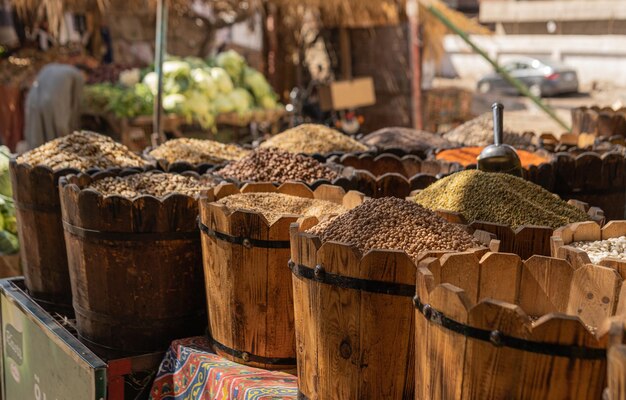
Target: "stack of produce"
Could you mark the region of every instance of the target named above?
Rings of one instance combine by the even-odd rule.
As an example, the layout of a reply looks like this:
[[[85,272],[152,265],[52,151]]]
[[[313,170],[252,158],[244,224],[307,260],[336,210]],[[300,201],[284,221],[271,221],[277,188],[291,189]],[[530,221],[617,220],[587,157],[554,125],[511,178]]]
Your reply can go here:
[[[465,231],[461,226],[449,223],[431,211],[417,204],[393,197],[367,200],[361,205],[342,215],[323,221],[311,228],[307,232],[320,236],[323,242],[334,241],[353,244],[362,252],[372,249],[392,249],[403,250],[412,258],[416,258],[422,252],[426,251],[449,250],[464,251],[474,247],[478,247],[482,245]]]
[[[436,182],[416,195],[415,199],[417,203],[432,210],[444,210],[458,212],[468,221],[477,220],[508,225],[514,228],[525,225],[547,226],[554,229],[572,222],[587,221],[588,217],[584,212],[569,204],[537,185],[512,175],[499,173],[488,173],[476,170],[467,170],[456,173]]]
[[[343,214],[346,210],[342,205],[329,201],[288,195],[279,193],[269,193],[259,192],[257,193],[246,193],[231,195],[219,200],[218,203],[223,205],[230,209],[242,209],[262,214],[268,221],[271,225],[284,215],[312,216],[319,217],[325,215]]]
[[[303,124],[287,130],[269,139],[261,144],[260,147],[265,148],[276,148],[294,153],[312,154],[317,153],[323,154],[333,152],[349,152],[366,151],[368,147],[336,130],[323,125],[315,124]]]
[[[104,169],[118,167],[145,167],[149,163],[132,152],[125,146],[113,140],[109,137],[88,131],[80,131],[55,139],[18,157],[17,164],[28,164],[32,166],[46,166],[53,170],[71,168],[83,171],[93,168]]]
[[[451,131],[443,135],[444,138],[452,142],[460,143],[469,146],[486,146],[493,143],[493,118],[491,113],[485,113],[455,128]],[[508,130],[505,125],[503,135],[504,143],[514,146],[528,146],[532,144],[532,140],[526,135],[521,135],[515,132]]]
[[[17,234],[17,225],[14,206],[12,196],[12,192],[9,169],[10,150],[5,146],[0,146],[0,254],[9,254],[16,253],[19,249]]]
[[[204,128],[214,127],[216,115],[235,112],[241,115],[256,109],[267,110],[278,109],[277,96],[263,75],[247,65],[242,56],[231,50],[218,54],[216,58],[208,61],[192,57],[181,59],[171,59],[163,63],[164,85],[163,107],[166,112],[184,117],[190,122],[197,122]],[[146,72],[141,82],[139,73],[120,74],[120,84],[111,85],[107,84],[92,85],[86,88],[87,103],[93,108],[106,110],[119,117],[133,117],[151,114],[153,98],[157,91],[157,76],[155,72]]]
[[[390,127],[380,129],[367,135],[360,139],[360,142],[368,146],[374,146],[382,150],[391,149],[401,149],[413,153],[417,153],[421,156],[425,156],[428,151],[432,149],[441,149],[454,147],[456,143],[453,143],[439,135],[430,132],[401,127]]]
[[[484,148],[485,147],[461,147],[463,148],[450,149],[438,152],[435,159],[458,163],[464,166],[477,163],[477,158]],[[550,159],[539,154],[517,149],[516,151],[520,159],[522,166],[526,168],[533,165],[538,165],[549,162]]]
[[[158,198],[162,198],[173,193],[181,194],[194,197],[198,197],[204,192],[216,185],[216,179],[205,176],[198,177],[167,173],[163,173],[156,171],[151,171],[124,176],[109,177],[94,181],[87,187],[97,191],[106,196],[115,195],[133,199],[134,198],[143,195],[150,195]]]
[[[235,179],[240,181],[267,182],[273,182],[282,183],[288,181],[302,181],[307,183],[311,183],[319,179],[332,180],[339,175],[334,171],[310,157],[300,154],[295,154],[272,148],[267,149],[258,149],[249,155],[237,161],[231,162],[225,167],[217,171],[218,174],[226,178]]]
[[[233,144],[225,144],[210,140],[204,140],[188,138],[179,138],[168,141],[149,152],[149,155],[159,160],[164,160],[169,163],[180,162],[187,162],[191,164],[217,164],[229,161],[238,160],[247,155],[250,151]]]

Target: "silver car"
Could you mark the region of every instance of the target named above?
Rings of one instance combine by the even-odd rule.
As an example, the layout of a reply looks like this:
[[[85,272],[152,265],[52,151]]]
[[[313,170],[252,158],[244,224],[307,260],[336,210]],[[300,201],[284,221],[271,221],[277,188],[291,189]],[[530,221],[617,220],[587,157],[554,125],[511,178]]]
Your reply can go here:
[[[528,57],[521,57],[509,61],[503,65],[503,68],[512,76],[518,79],[527,86],[530,92],[537,97],[548,96],[578,92],[578,78],[575,70],[566,66],[554,62]],[[494,72],[485,76],[478,81],[477,90],[481,93],[488,93],[493,91],[511,94],[518,94],[518,91],[512,86],[502,77],[498,73]]]

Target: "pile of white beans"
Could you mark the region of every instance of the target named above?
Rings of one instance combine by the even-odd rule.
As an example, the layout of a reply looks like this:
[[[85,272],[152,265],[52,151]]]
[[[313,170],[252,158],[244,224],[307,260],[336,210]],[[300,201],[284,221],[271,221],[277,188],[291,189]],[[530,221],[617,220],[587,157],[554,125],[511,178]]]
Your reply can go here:
[[[610,257],[626,261],[626,236],[619,236],[621,237],[611,238],[605,240],[595,241],[588,241],[574,242],[568,245],[582,250],[587,253],[592,263],[597,263],[605,258]]]

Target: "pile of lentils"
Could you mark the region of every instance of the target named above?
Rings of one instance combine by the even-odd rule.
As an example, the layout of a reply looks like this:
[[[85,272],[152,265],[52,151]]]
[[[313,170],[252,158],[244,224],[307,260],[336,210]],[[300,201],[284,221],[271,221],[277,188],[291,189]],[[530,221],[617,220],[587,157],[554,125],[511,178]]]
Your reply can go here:
[[[514,228],[524,225],[548,226],[554,229],[570,223],[588,220],[588,216],[584,212],[560,199],[540,186],[511,175],[502,173],[489,173],[476,170],[466,170],[451,175],[434,183],[416,195],[415,201],[423,206],[433,210],[443,210],[459,212],[470,222],[476,220],[508,225]]]
[[[295,154],[273,148],[267,149],[258,149],[240,160],[231,162],[223,168],[217,171],[217,174],[226,178],[235,179],[239,181],[268,182],[275,182],[282,183],[288,181],[300,181],[311,183],[319,179],[332,180],[337,177],[337,173],[329,168],[323,165],[313,158],[300,154]]]
[[[333,152],[347,152],[366,151],[368,147],[336,130],[323,125],[315,124],[302,124],[274,136],[261,144],[260,148],[277,148],[294,153],[313,154],[318,153],[323,154]]]
[[[411,258],[416,259],[421,252],[442,250],[463,251],[481,246],[481,243],[476,240],[460,226],[448,222],[434,213],[414,203],[401,199],[389,197],[375,199],[368,199],[362,204],[342,215],[329,219],[324,220],[307,231],[320,237],[322,241],[337,241],[354,245],[363,253],[371,249],[393,249],[405,251]]]
[[[462,143],[466,146],[485,146],[493,144],[493,118],[491,113],[487,112],[457,127],[443,135],[444,138],[452,142]],[[528,146],[532,144],[532,138],[525,134],[522,135],[507,129],[505,125],[503,135],[503,139],[504,143],[514,146]]]
[[[149,155],[157,159],[166,161],[170,163],[183,161],[192,164],[219,164],[228,161],[237,160],[247,155],[250,151],[233,144],[226,144],[210,140],[204,140],[189,138],[177,138],[166,142],[149,152]]]
[[[605,240],[595,241],[588,241],[574,242],[568,245],[582,250],[587,253],[592,263],[597,264],[602,260],[609,257],[618,259],[626,262],[626,236],[619,236],[621,237],[611,238]]]
[[[403,127],[388,127],[380,129],[369,134],[360,139],[360,142],[369,146],[374,146],[382,150],[394,148],[401,149],[421,155],[425,156],[430,149],[440,149],[452,147],[456,145],[440,135],[429,132]]]
[[[162,173],[158,171],[150,171],[148,172],[138,173],[125,176],[108,177],[94,181],[87,188],[96,190],[105,196],[112,195],[116,195],[128,198],[134,198],[143,195],[150,195],[158,198],[162,198],[172,193],[177,193],[193,197],[197,197],[218,184],[217,180],[208,176],[191,176],[169,173]]]
[[[17,158],[18,163],[25,163],[35,166],[46,166],[54,170],[72,168],[83,171],[92,168],[105,169],[119,167],[144,167],[149,163],[132,152],[125,146],[113,140],[109,137],[97,133],[86,131],[81,131],[49,141],[41,146],[22,155]]]
[[[293,215],[310,217],[320,217],[326,215],[336,215],[341,214],[347,211],[342,205],[330,201],[300,197],[276,193],[242,193],[228,196],[219,200],[218,203],[225,205],[228,209],[240,209],[260,213],[272,224],[285,215]]]

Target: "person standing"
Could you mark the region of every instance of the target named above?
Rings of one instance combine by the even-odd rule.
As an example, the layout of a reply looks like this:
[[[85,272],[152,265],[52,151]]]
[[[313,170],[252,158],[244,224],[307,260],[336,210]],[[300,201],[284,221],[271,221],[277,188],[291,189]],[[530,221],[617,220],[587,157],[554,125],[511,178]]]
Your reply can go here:
[[[35,148],[55,138],[67,135],[80,128],[80,118],[83,88],[85,83],[86,77],[79,67],[69,65],[52,63],[47,65],[40,71],[27,96],[26,102],[24,138],[29,149]]]

